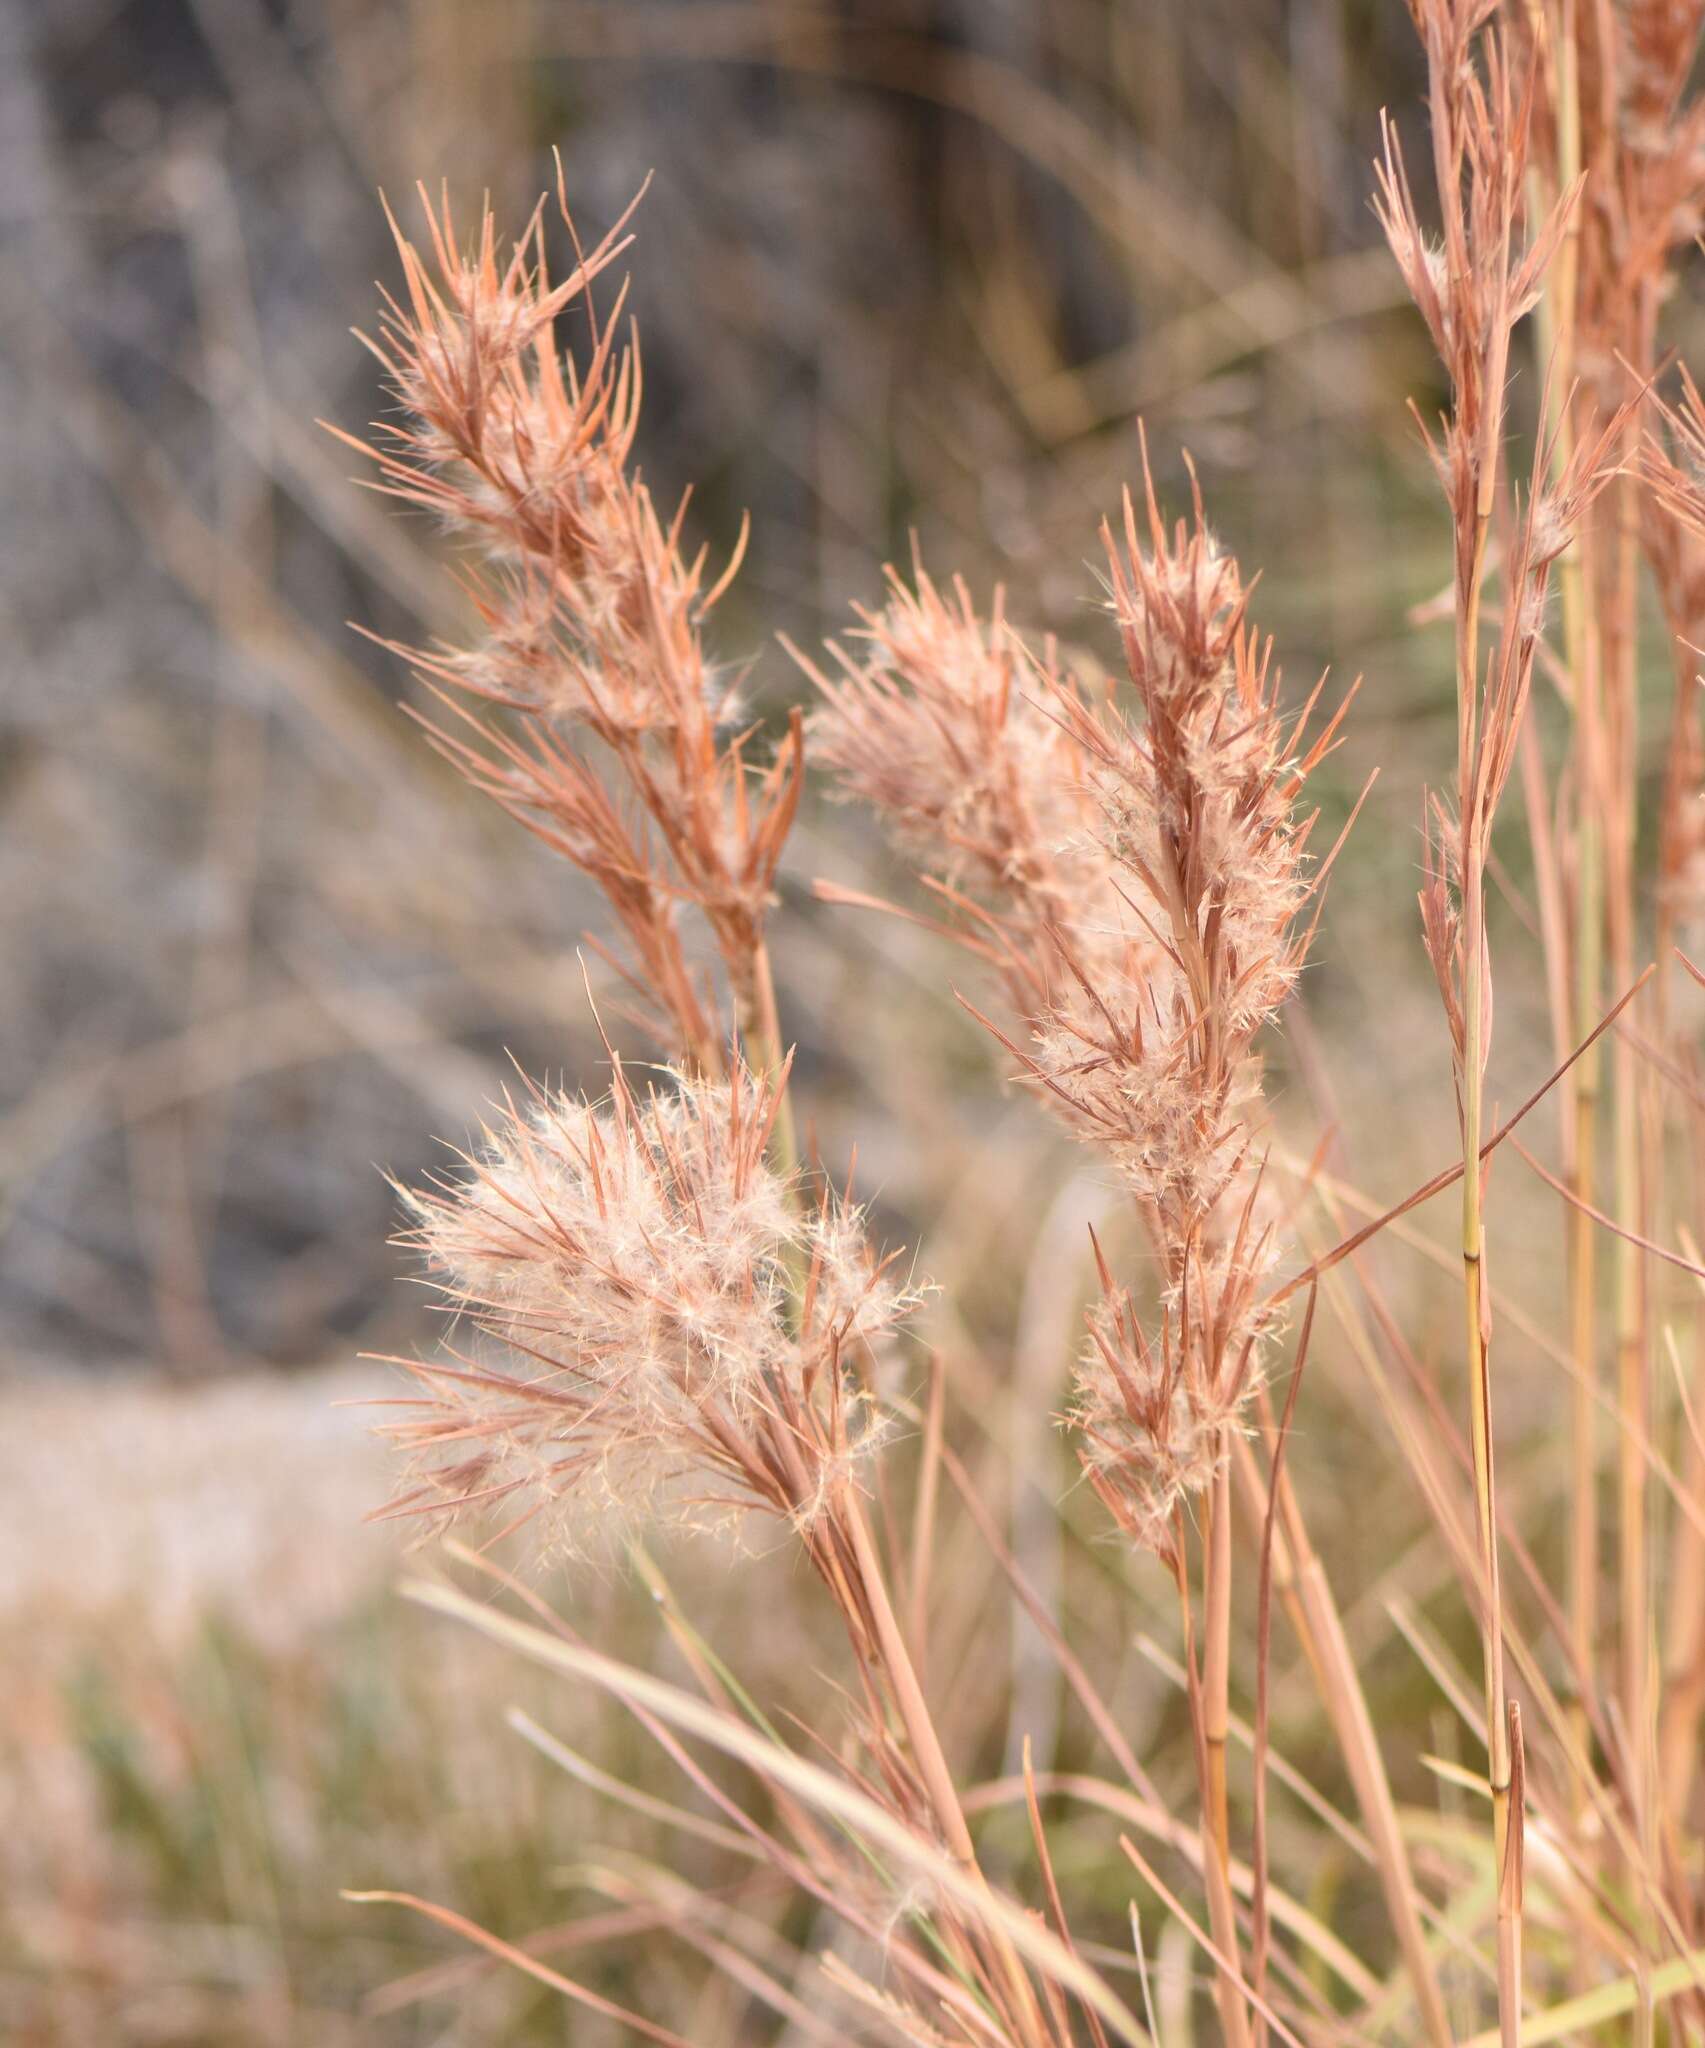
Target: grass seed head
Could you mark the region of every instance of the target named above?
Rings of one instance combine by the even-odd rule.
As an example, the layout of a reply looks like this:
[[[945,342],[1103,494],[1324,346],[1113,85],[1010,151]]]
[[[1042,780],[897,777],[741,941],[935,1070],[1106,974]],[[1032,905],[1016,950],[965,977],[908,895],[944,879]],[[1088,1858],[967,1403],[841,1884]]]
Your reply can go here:
[[[872,1257],[859,1211],[830,1197],[801,1216],[765,1153],[777,1101],[773,1087],[737,1067],[726,1082],[676,1075],[641,1097],[618,1068],[613,1093],[601,1104],[537,1089],[506,1105],[460,1172],[408,1197],[414,1243],[447,1307],[488,1341],[475,1356],[415,1363],[424,1406],[392,1431],[410,1457],[415,1484],[402,1505],[449,1511],[511,1499],[525,1515],[541,1514],[543,1547],[575,1546],[599,1520],[608,1532],[650,1517],[695,1523],[757,1505],[805,1521],[875,1443],[863,1387],[866,1361],[887,1349],[914,1300]]]

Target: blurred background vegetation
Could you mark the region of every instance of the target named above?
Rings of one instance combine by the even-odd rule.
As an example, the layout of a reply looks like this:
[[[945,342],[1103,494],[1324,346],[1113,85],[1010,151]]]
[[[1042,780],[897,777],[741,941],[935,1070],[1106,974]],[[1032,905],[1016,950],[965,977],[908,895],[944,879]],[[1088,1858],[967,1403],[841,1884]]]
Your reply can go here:
[[[417,177],[520,225],[559,153],[577,222],[595,238],[652,173],[631,262],[648,375],[640,459],[662,500],[694,485],[693,530],[724,552],[750,510],[748,565],[718,618],[719,649],[770,713],[803,691],[776,633],[814,645],[919,537],[925,561],[1105,661],[1095,529],[1138,473],[1141,419],[1164,495],[1180,504],[1187,447],[1298,699],[1322,667],[1368,679],[1324,799],[1340,820],[1371,766],[1383,770],[1339,877],[1287,1064],[1286,1112],[1304,1154],[1337,1122],[1341,1171],[1377,1196],[1400,1193],[1450,1149],[1449,1071],[1414,919],[1421,784],[1448,772],[1455,726],[1446,634],[1408,618],[1446,580],[1449,539],[1404,401],[1434,406],[1437,373],[1367,207],[1380,107],[1414,134],[1420,56],[1399,0],[15,0],[0,16],[0,605],[0,1621],[9,1640],[0,1807],[0,2034],[23,2043],[486,2043],[572,2037],[544,1992],[466,1961],[448,1937],[341,1906],[339,1884],[412,1885],[516,1937],[566,1913],[593,1841],[655,1854],[643,1827],[521,1752],[499,1725],[519,1680],[388,1603],[395,1544],[359,1522],[386,1479],[339,1399],[384,1389],[354,1355],[424,1341],[420,1296],[400,1282],[387,1171],[415,1179],[475,1124],[505,1059],[597,1083],[576,942],[589,908],[574,877],[453,782],[399,711],[414,685],[346,624],[421,639],[456,617],[435,534],[359,490],[321,418],[358,432],[381,403],[374,363],[350,337],[396,272],[377,191],[412,225]],[[944,1292],[933,1330],[988,1443],[1033,1446],[1011,1524],[1034,1569],[1096,1638],[1135,1732],[1185,1763],[1171,1682],[1109,1619],[1116,1557],[1058,1533],[1067,1468],[1047,1426],[1085,1285],[1083,1227],[1109,1195],[1019,1096],[949,992],[970,970],[922,932],[814,903],[812,879],[898,889],[862,823],[813,801],[796,836],[774,940],[809,1113],[831,1161],[859,1145],[862,1182]],[[1429,1588],[1419,1507],[1382,1498],[1397,1566],[1375,1583],[1347,1536],[1392,1471],[1377,1415],[1327,1380],[1294,1455],[1337,1481],[1318,1510],[1365,1648],[1391,1643],[1382,1601]],[[1082,1743],[1024,1629],[955,1634],[931,1646],[960,1750],[998,1772],[1020,1726]],[[756,2038],[726,1984],[706,1996],[692,1951],[643,1938],[643,1915],[595,1971],[705,2042]],[[684,1605],[760,1685],[795,1683],[812,1606],[783,1560],[768,1563],[787,1623],[756,1634],[714,1566],[680,1555]],[[1507,833],[1498,1089],[1513,1102],[1550,1055],[1517,828]],[[570,1588],[581,1624],[667,1663],[653,1594],[623,1578]],[[1555,1205],[1507,1208],[1501,1254],[1518,1300],[1544,1306],[1557,1282]],[[1509,1490],[1523,1495],[1522,1428],[1561,1396],[1519,1331],[1511,1343]],[[1388,1280],[1423,1357],[1455,1327],[1451,1293],[1395,1259]],[[637,1737],[585,1707],[578,1737],[618,1771]],[[958,1580],[1000,1606],[985,1554],[955,1535]],[[1370,1686],[1411,1684],[1418,1667],[1384,1647]]]

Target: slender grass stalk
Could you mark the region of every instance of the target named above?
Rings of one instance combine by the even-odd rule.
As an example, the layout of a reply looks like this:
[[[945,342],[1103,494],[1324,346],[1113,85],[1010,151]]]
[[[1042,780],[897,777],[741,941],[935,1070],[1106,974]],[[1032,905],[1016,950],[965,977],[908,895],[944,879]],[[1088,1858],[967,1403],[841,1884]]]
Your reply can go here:
[[[1204,1544],[1203,1651],[1204,1738],[1208,1762],[1205,1800],[1214,1847],[1226,1871],[1230,1862],[1229,1814],[1226,1771],[1229,1706],[1230,1636],[1232,1558],[1229,1456],[1223,1452],[1207,1507],[1207,1539]]]
[[[1307,1656],[1321,1703],[1329,1717],[1369,1837],[1389,1915],[1411,1981],[1425,2036],[1436,2048],[1449,2048],[1452,2032],[1434,1959],[1426,1938],[1418,1892],[1380,1744],[1357,1667],[1323,1563],[1311,1540],[1289,1470],[1280,1466],[1274,1544],[1274,1580]],[[1240,1440],[1236,1464],[1253,1516],[1263,1512],[1264,1491],[1250,1445]]]
[[[1482,1213],[1483,1174],[1480,1162],[1486,1046],[1483,1038],[1490,997],[1485,912],[1485,833],[1490,818],[1481,798],[1485,759],[1480,728],[1479,624],[1488,537],[1496,496],[1510,328],[1501,310],[1491,323],[1482,396],[1483,419],[1471,554],[1465,586],[1458,594],[1457,683],[1460,760],[1462,765],[1460,879],[1463,926],[1463,1047],[1460,1076],[1463,1155],[1461,1238],[1472,1452],[1481,1574],[1481,1626],[1493,1819],[1494,1867],[1499,1874],[1499,2007],[1506,2048],[1518,2048],[1520,2019],[1520,1917],[1507,1907],[1508,1889],[1502,1880],[1511,1856],[1511,1764],[1505,1698],[1503,1623],[1497,1523],[1489,1300],[1485,1296],[1485,1237]],[[1506,277],[1512,216],[1506,208],[1501,222],[1500,275]]]
[[[1651,1404],[1644,1266],[1634,1238],[1646,1233],[1648,1180],[1641,1158],[1645,1090],[1634,1042],[1623,1032],[1611,1049],[1614,1252],[1614,1365],[1618,1410],[1624,1421],[1617,1466],[1618,1680],[1632,1823],[1645,1860],[1655,1853],[1658,1829],[1651,1751],[1652,1590],[1647,1465],[1636,1447],[1650,1426]],[[1605,944],[1613,978],[1633,965],[1639,916],[1635,869],[1638,832],[1640,486],[1636,474],[1618,476],[1599,505],[1601,673],[1605,688],[1606,771],[1602,783],[1605,853]],[[1650,279],[1625,267],[1616,277],[1614,304],[1623,374],[1648,382],[1653,354]],[[1651,1999],[1642,1993],[1632,2029],[1638,2048],[1649,2048],[1656,2028]]]
[[[1640,1253],[1628,1235],[1620,1234],[1615,1247],[1615,1378],[1619,1410],[1632,1427],[1622,1435],[1618,1466],[1618,1599],[1620,1694],[1629,1750],[1628,1764],[1637,1830],[1649,1841],[1653,1798],[1645,1761],[1651,1610],[1646,1462],[1636,1446],[1648,1425],[1650,1407],[1644,1304],[1644,1277]],[[1618,977],[1633,961],[1635,941],[1634,839],[1637,828],[1638,640],[1638,535],[1630,482],[1621,479],[1605,496],[1603,515],[1612,543],[1611,609],[1605,620],[1605,664],[1615,710],[1606,909],[1611,973]],[[1640,1146],[1640,1080],[1637,1053],[1625,1032],[1612,1044],[1614,1217],[1622,1233],[1642,1233],[1645,1221]]]
[[[1481,1030],[1485,952],[1483,868],[1476,835],[1472,835],[1464,864],[1466,1049],[1463,1079],[1464,1162],[1461,1239],[1475,1501],[1481,1575],[1481,1626],[1493,1820],[1494,1866],[1499,1874],[1499,1998],[1506,2048],[1519,2043],[1520,1930],[1519,1897],[1511,1908],[1501,1874],[1510,1867],[1512,1779],[1503,1664],[1503,1625],[1499,1567],[1490,1350],[1490,1312],[1484,1293],[1484,1233],[1479,1162],[1483,1073]]]
[[[1188,1555],[1181,1527],[1172,1551],[1184,1636],[1188,1689],[1197,1751],[1202,1873],[1216,1958],[1215,1990],[1223,2038],[1228,2048],[1253,2048],[1250,2015],[1240,1983],[1241,1971],[1235,1901],[1231,1883],[1225,1763],[1228,1712],[1225,1694],[1230,1585],[1229,1504],[1217,1477],[1204,1498],[1202,1646],[1198,1661],[1186,1560]]]
[[[1462,1140],[1460,1241],[1487,1750],[1498,1910],[1500,2027],[1507,2043],[1520,2039],[1522,1775],[1514,1766],[1506,1697],[1493,1401],[1491,1298],[1486,1276],[1485,1178],[1480,1165],[1493,1004],[1485,883],[1494,821],[1520,742],[1552,567],[1611,478],[1629,412],[1624,406],[1600,432],[1563,449],[1541,410],[1541,430],[1525,505],[1512,509],[1496,626],[1482,658],[1482,614],[1492,519],[1499,502],[1512,332],[1539,300],[1580,197],[1579,185],[1558,186],[1552,206],[1533,221],[1523,220],[1532,108],[1526,84],[1517,85],[1505,31],[1486,8],[1443,0],[1418,0],[1412,10],[1427,54],[1434,167],[1445,222],[1442,250],[1429,241],[1415,208],[1400,150],[1388,131],[1378,203],[1392,248],[1449,374],[1452,402],[1432,451],[1453,524],[1457,769],[1454,817],[1434,798],[1429,815],[1428,881],[1421,898],[1427,941],[1450,1029]]]
[[[1231,1884],[1231,1848],[1227,1776],[1231,1600],[1233,1560],[1229,1446],[1222,1440],[1214,1482],[1207,1498],[1202,1553],[1202,1742],[1206,1757],[1202,1789],[1204,1868],[1209,1871],[1209,1896],[1215,1942],[1235,1962],[1238,1956],[1238,1940]],[[1222,1970],[1219,1980],[1221,2009],[1228,2040],[1241,2043],[1250,2040],[1248,2009],[1234,1981]]]
[[[1595,1043],[1573,1070],[1568,1122],[1568,1179],[1576,1198],[1566,1217],[1572,1383],[1568,1604],[1572,1644],[1578,1669],[1591,1670],[1597,1645],[1599,1550],[1598,1472],[1597,1233],[1589,1213],[1596,1200],[1596,1150],[1602,1061]],[[1573,1037],[1577,1042],[1590,1031],[1602,1012],[1603,966],[1599,645],[1596,627],[1596,583],[1586,560],[1593,538],[1589,526],[1558,563],[1566,672],[1570,681],[1574,792]],[[1552,397],[1553,486],[1565,475],[1575,444],[1575,361],[1581,242],[1580,211],[1572,208],[1537,310],[1541,353]],[[1564,0],[1546,17],[1555,82],[1556,167],[1548,204],[1573,187],[1581,172],[1580,45],[1577,0]],[[1585,1813],[1585,1789],[1576,1786],[1577,1812]]]
[[[1682,966],[1681,988],[1699,974],[1676,943],[1680,921],[1697,917],[1705,862],[1700,859],[1705,740],[1700,721],[1705,685],[1700,683],[1697,645],[1705,635],[1705,491],[1701,490],[1699,456],[1705,444],[1705,411],[1694,379],[1684,371],[1680,404],[1663,407],[1664,439],[1645,450],[1645,536],[1671,642],[1675,693],[1658,827],[1657,957],[1667,972],[1653,1005],[1662,1062],[1683,1084],[1680,1126],[1689,1143],[1688,1193],[1696,1208],[1700,1197],[1701,1130],[1705,1130],[1698,1050],[1678,1033],[1667,970]],[[1654,1677],[1652,1781],[1663,1788],[1655,1830],[1671,1868],[1682,1851],[1678,1808],[1669,1791],[1698,1781],[1700,1720],[1705,1708],[1705,1541],[1690,1515],[1678,1514],[1670,1545],[1661,1678]],[[1692,1501],[1705,1500],[1705,1437],[1700,1428],[1701,1359],[1705,1359],[1705,1314],[1695,1291],[1689,1300],[1693,1356],[1690,1386],[1677,1329],[1665,1328],[1685,1444],[1686,1484]],[[1663,1170],[1663,1118],[1653,1104],[1645,1147],[1654,1177]],[[1696,1217],[1679,1233],[1691,1253],[1703,1235]]]
[[[860,1505],[849,1489],[842,1510],[859,1570],[861,1589],[868,1599],[894,1700],[950,1852],[975,1884],[990,1895],[951,1772],[887,1589],[886,1578]],[[986,1925],[999,1966],[1023,2027],[1040,2037],[1044,2027],[1036,1992],[1009,1937],[992,1917]]]
[[[1569,1604],[1573,1645],[1581,1669],[1592,1669],[1598,1641],[1599,1510],[1598,1505],[1599,1451],[1597,1309],[1597,1235],[1589,1211],[1596,1201],[1596,1160],[1602,1061],[1596,1043],[1577,1065],[1573,1080],[1573,1149],[1571,1185],[1576,1197],[1568,1219],[1571,1360],[1573,1366]],[[1602,990],[1601,850],[1594,806],[1583,804],[1576,837],[1577,879],[1575,1025],[1578,1037],[1600,1013]],[[1598,688],[1591,621],[1582,617],[1571,667],[1576,693],[1576,772],[1580,787],[1596,786],[1598,778]],[[1580,612],[1591,604],[1591,580],[1577,573],[1573,579],[1581,591]]]

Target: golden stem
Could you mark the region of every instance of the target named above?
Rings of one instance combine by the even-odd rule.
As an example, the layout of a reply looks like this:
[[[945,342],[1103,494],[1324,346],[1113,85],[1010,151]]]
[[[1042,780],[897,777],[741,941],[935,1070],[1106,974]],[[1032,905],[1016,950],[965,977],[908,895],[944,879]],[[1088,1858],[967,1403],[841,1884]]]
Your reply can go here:
[[[1240,1967],[1236,1919],[1231,1882],[1226,1750],[1229,1721],[1229,1659],[1231,1565],[1230,1452],[1222,1437],[1218,1470],[1207,1502],[1203,1542],[1203,1648],[1201,1694],[1202,1773],[1201,1786],[1203,1867],[1213,1939],[1221,1954]],[[1217,1976],[1217,1994],[1226,2048],[1250,2048],[1251,2032],[1247,2007],[1233,1977],[1222,1967]],[[1188,1597],[1181,1579],[1180,1594]]]
[[[925,1790],[950,1852],[984,1891],[988,1889],[945,1755],[887,1589],[886,1579],[857,1496],[849,1484],[842,1492],[842,1515],[872,1619],[890,1690]],[[1013,1998],[1015,2014],[1037,2039],[1045,2038],[1036,1993],[1009,1938],[990,1920],[984,1933]]]
[[[1331,1721],[1367,1831],[1391,1921],[1411,1980],[1427,2041],[1435,2048],[1451,2048],[1452,2028],[1422,1922],[1419,1898],[1372,1717],[1336,1603],[1322,1564],[1310,1540],[1290,1475],[1281,1467],[1278,1480],[1278,1518],[1274,1527],[1274,1581],[1305,1650],[1321,1701]],[[1264,1488],[1249,1444],[1238,1439],[1238,1470],[1258,1525],[1265,1513]]]

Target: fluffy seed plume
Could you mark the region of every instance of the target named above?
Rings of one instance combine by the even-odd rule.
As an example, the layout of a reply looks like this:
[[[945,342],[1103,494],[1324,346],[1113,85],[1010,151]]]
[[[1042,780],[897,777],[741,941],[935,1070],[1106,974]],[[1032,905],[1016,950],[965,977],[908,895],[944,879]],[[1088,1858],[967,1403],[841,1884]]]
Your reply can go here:
[[[1304,758],[1277,710],[1277,672],[1245,623],[1247,597],[1234,561],[1217,548],[1196,501],[1194,520],[1169,534],[1149,489],[1147,547],[1127,500],[1122,549],[1107,532],[1113,605],[1141,718],[1064,696],[1059,713],[1091,774],[1102,846],[1117,890],[1150,937],[1148,946],[1128,953],[1120,981],[1085,972],[1045,1016],[1030,1070],[1115,1159],[1140,1203],[1185,1222],[1213,1209],[1240,1159],[1260,1080],[1249,1063],[1253,1040],[1294,988],[1310,935],[1297,921],[1315,886],[1303,863],[1313,818],[1299,816],[1295,802],[1303,780],[1332,742],[1330,726]]]
[[[1262,1198],[1257,1152],[1265,1117],[1257,1039],[1294,989],[1313,929],[1302,916],[1331,862],[1310,873],[1305,852],[1314,821],[1296,803],[1305,778],[1334,742],[1335,718],[1305,750],[1301,734],[1315,699],[1291,726],[1279,714],[1277,669],[1247,623],[1248,592],[1234,560],[1214,541],[1196,491],[1190,520],[1168,529],[1145,477],[1146,531],[1127,497],[1121,544],[1107,531],[1112,603],[1140,717],[1067,700],[1063,717],[1093,772],[1108,857],[1155,943],[1124,986],[1099,987],[1087,976],[1041,1032],[1030,1068],[1117,1164],[1146,1218],[1162,1271],[1161,1333],[1144,1339],[1129,1298],[1106,1271],[1079,1372],[1074,1415],[1086,1435],[1085,1466],[1132,1534],[1161,1548],[1178,1503],[1210,1482],[1260,1372],[1276,1320],[1264,1296],[1279,1247]]]
[[[1094,813],[1082,758],[1062,725],[1039,700],[1061,684],[1051,662],[1038,665],[1007,625],[998,591],[991,619],[981,619],[962,580],[943,593],[915,559],[912,585],[890,569],[888,601],[880,611],[864,611],[851,648],[831,647],[839,673],[831,677],[808,665],[825,701],[810,723],[818,757],[844,799],[865,802],[882,817],[900,848],[943,884],[1003,910],[1028,909],[1031,924],[1110,913],[1107,865],[1092,837]]]
[[[1079,1457],[1086,1475],[1116,1523],[1141,1547],[1169,1556],[1175,1550],[1178,1515],[1192,1497],[1207,1492],[1227,1454],[1230,1434],[1240,1428],[1244,1405],[1260,1378],[1263,1348],[1278,1329],[1278,1314],[1260,1297],[1276,1258],[1273,1228],[1255,1229],[1252,1213],[1230,1244],[1222,1244],[1166,1294],[1156,1335],[1148,1334],[1132,1292],[1117,1283],[1096,1245],[1102,1293],[1088,1315],[1089,1338],[1079,1361],[1068,1422],[1080,1433]],[[1260,1185],[1252,1179],[1247,1199],[1253,1211]]]
[[[1305,861],[1312,820],[1297,807],[1304,779],[1332,744],[1336,719],[1305,749],[1301,736],[1315,699],[1292,726],[1279,713],[1277,671],[1247,622],[1248,594],[1235,562],[1213,539],[1197,492],[1191,519],[1169,530],[1146,481],[1144,523],[1128,498],[1120,539],[1107,532],[1111,594],[1135,705],[1078,687],[1049,659],[1031,658],[1001,616],[980,620],[962,586],[946,598],[918,567],[911,589],[894,577],[887,607],[864,620],[861,657],[841,648],[812,725],[818,751],[848,795],[870,802],[929,882],[960,909],[971,940],[1003,969],[1017,1028],[990,1025],[1047,1103],[1118,1170],[1146,1223],[1161,1271],[1161,1334],[1143,1335],[1130,1297],[1105,1277],[1073,1409],[1098,1489],[1122,1492],[1122,1520],[1145,1541],[1158,1540],[1181,1496],[1205,1485],[1253,1386],[1273,1324],[1260,1288],[1278,1256],[1274,1229],[1264,1218],[1255,1158],[1264,1113],[1256,1041],[1294,988],[1312,931],[1303,914],[1325,875]]]
[[[1089,694],[1062,671],[1051,645],[1036,654],[1007,622],[998,591],[990,618],[980,617],[962,580],[945,594],[916,560],[910,584],[891,570],[888,601],[879,612],[860,611],[862,625],[847,645],[830,643],[836,674],[826,674],[800,656],[822,697],[809,725],[816,759],[830,772],[841,799],[868,803],[925,882],[958,913],[957,934],[1000,967],[1015,1015],[1033,1030],[1086,979],[1103,988],[1139,977],[1157,950],[1144,914],[1124,889],[1108,849],[1093,762],[1061,708]]]
[[[466,776],[601,886],[629,942],[622,972],[656,1034],[676,1054],[714,1071],[722,1034],[676,929],[679,906],[692,904],[705,918],[727,974],[742,1030],[756,1027],[764,1000],[763,925],[800,790],[802,743],[797,719],[767,764],[753,763],[750,735],[738,729],[736,693],[704,642],[709,615],[738,568],[740,550],[717,578],[683,540],[686,503],[663,515],[632,464],[643,386],[637,335],[621,328],[621,300],[601,319],[591,288],[628,245],[624,218],[587,254],[576,239],[559,183],[558,202],[577,260],[562,282],[551,282],[543,199],[506,259],[487,211],[470,254],[461,252],[448,202],[425,206],[429,231],[424,255],[393,225],[406,288],[386,298],[373,349],[403,410],[357,447],[378,465],[380,490],[433,513],[474,555],[465,579],[480,629],[470,641],[392,650],[409,659],[446,707],[434,740]],[[572,313],[590,338],[580,360],[559,351],[556,326]],[[579,750],[586,734],[602,744],[595,762]]]
[[[532,1087],[504,1109],[459,1173],[409,1197],[412,1242],[449,1308],[490,1341],[478,1354],[405,1362],[425,1390],[419,1408],[389,1432],[409,1454],[414,1482],[389,1511],[456,1511],[511,1502],[518,1521],[538,1517],[541,1547],[556,1551],[649,1517],[697,1525],[757,1506],[809,1529],[827,1497],[876,1438],[862,1381],[913,1304],[870,1253],[859,1211],[828,1196],[802,1216],[765,1156],[780,1094],[737,1065],[725,1082],[674,1075],[640,1096],[617,1063],[611,1095],[601,1104]]]

